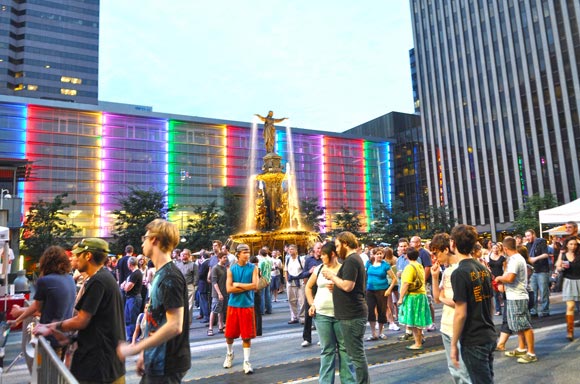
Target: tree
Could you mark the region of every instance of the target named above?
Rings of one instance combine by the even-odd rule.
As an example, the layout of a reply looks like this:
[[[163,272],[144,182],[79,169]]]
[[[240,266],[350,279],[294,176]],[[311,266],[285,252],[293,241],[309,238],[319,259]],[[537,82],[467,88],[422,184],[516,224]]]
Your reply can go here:
[[[422,238],[430,238],[437,233],[449,233],[456,224],[456,220],[453,215],[452,209],[447,206],[430,206],[427,211],[419,217],[417,221],[418,233]]]
[[[223,211],[218,207],[216,201],[214,201],[206,206],[199,206],[194,209],[194,218],[189,218],[188,223],[187,230],[185,235],[186,239],[184,246],[196,250],[203,248],[211,248],[212,241],[218,239],[225,240],[228,236],[226,221],[227,218]]]
[[[516,211],[514,223],[514,231],[520,234],[524,234],[526,230],[533,229],[538,236],[541,237],[538,212],[541,210],[552,208],[558,205],[558,203],[554,195],[547,193],[543,197],[538,194],[535,194],[529,197],[524,201],[523,208]]]
[[[46,248],[52,245],[58,245],[70,249],[74,242],[72,238],[75,234],[79,232],[79,227],[68,222],[67,215],[64,211],[71,206],[77,205],[75,200],[65,204],[64,200],[69,194],[63,193],[56,196],[52,202],[46,202],[42,200],[32,204],[24,222],[22,229],[22,252],[27,255],[33,263],[37,263]]]
[[[165,206],[166,196],[164,192],[151,189],[147,190],[141,190],[130,187],[130,192],[119,199],[118,202],[121,208],[112,212],[116,217],[114,225],[113,236],[115,241],[111,246],[111,252],[118,254],[123,253],[126,245],[132,245],[136,253],[141,253],[141,237],[145,232],[145,228],[148,223],[158,218],[166,219],[169,209]]]
[[[372,224],[371,231],[373,235],[373,240],[388,243],[392,245],[397,244],[399,238],[408,236],[409,232],[409,220],[411,216],[410,212],[404,210],[404,204],[401,200],[395,199],[392,203],[390,208],[383,203],[380,203],[375,215],[375,219]]]
[[[346,207],[342,206],[340,211],[335,214],[333,220],[335,224],[335,229],[331,232],[335,235],[343,231],[349,231],[359,238],[360,234],[361,223],[358,212],[352,211]]]
[[[322,224],[325,222],[324,212],[325,214],[325,207],[319,205],[318,198],[314,197],[310,197],[312,198],[307,198],[301,201],[300,207],[302,218],[302,223],[315,232],[320,233]]]
[[[228,235],[237,233],[242,225],[241,214],[241,210],[243,202],[241,194],[236,194],[233,188],[229,187],[223,187],[223,198],[224,204],[223,208],[225,225],[225,231]]]

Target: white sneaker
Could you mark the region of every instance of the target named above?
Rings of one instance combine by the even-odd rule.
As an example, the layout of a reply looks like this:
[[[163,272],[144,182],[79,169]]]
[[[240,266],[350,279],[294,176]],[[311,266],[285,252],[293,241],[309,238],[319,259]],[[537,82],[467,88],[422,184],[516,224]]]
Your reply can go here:
[[[231,368],[232,366],[233,361],[234,357],[234,353],[227,353],[223,364],[223,367],[227,369]]]
[[[306,340],[304,340],[301,344],[302,347],[307,347],[311,345],[311,342],[310,342]]]
[[[394,323],[393,323],[389,325],[389,330],[395,331],[399,331],[400,329],[401,328]]]
[[[243,364],[243,369],[245,374],[251,374],[253,373],[253,369],[250,362],[248,361],[244,361]]]

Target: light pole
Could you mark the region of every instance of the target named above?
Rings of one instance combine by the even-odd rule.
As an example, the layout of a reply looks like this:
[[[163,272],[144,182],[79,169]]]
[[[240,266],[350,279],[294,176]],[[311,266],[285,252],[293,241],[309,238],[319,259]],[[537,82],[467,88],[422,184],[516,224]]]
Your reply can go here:
[[[3,203],[5,198],[7,199],[11,199],[12,197],[10,194],[8,189],[2,189],[0,195],[0,210],[4,209],[3,208]]]

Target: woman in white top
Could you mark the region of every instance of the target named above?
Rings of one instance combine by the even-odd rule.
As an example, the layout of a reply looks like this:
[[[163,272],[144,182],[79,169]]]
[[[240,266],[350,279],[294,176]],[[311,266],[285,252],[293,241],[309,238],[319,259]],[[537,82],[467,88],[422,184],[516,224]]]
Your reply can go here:
[[[315,268],[308,281],[305,288],[306,298],[310,306],[309,315],[314,319],[320,340],[321,352],[319,379],[319,383],[334,383],[336,350],[338,346],[339,358],[339,374],[341,383],[355,383],[354,367],[345,349],[343,336],[339,323],[335,318],[332,291],[334,284],[320,273],[323,268],[337,273],[341,266],[338,262],[338,257],[334,243],[330,242],[323,245],[321,252],[321,257],[323,264]],[[312,291],[316,285],[316,292]]]

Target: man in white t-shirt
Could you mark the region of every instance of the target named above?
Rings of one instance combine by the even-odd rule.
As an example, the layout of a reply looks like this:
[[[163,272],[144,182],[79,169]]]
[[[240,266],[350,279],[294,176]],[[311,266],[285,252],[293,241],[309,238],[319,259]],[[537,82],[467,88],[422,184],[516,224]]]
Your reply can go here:
[[[454,296],[451,281],[451,276],[453,272],[457,267],[459,261],[456,255],[450,251],[450,236],[444,232],[434,235],[430,245],[430,249],[433,255],[437,258],[437,262],[430,267],[431,274],[433,282],[432,286],[433,292],[433,297],[436,303],[444,303],[442,312],[440,330],[448,364],[449,371],[455,383],[471,383],[469,373],[459,353],[459,368],[454,365],[450,355],[451,340],[453,335],[453,323],[455,310]],[[445,268],[440,279],[441,266],[445,266]]]
[[[530,363],[538,361],[534,349],[534,335],[531,323],[531,318],[528,306],[529,295],[526,288],[527,284],[527,268],[525,259],[516,251],[516,242],[514,238],[508,236],[502,241],[505,252],[508,257],[507,267],[503,275],[495,278],[496,281],[505,285],[506,291],[506,295],[507,317],[509,329],[518,334],[518,339],[519,343],[518,348],[512,351],[505,352],[505,355],[511,357],[518,357],[518,363]]]
[[[288,257],[286,260],[285,275],[287,287],[287,292],[290,311],[290,319],[289,324],[295,324],[299,322],[304,325],[304,297],[304,285],[302,279],[302,274],[304,270],[304,262],[298,254],[296,245],[290,245],[288,248]]]

